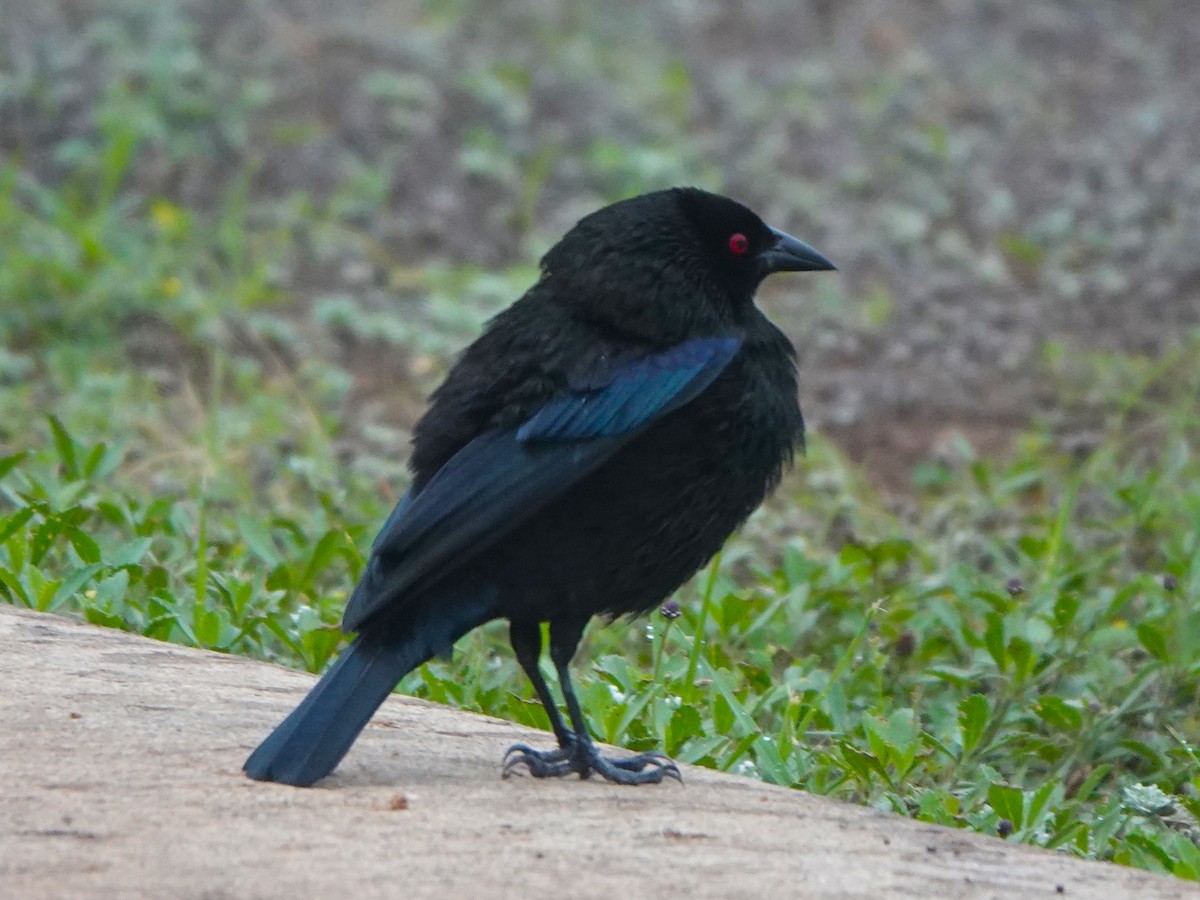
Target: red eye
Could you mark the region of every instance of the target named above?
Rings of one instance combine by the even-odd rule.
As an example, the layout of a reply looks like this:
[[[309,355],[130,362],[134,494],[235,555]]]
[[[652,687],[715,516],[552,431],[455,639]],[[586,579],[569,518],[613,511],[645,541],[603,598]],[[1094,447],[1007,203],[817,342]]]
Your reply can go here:
[[[731,235],[728,244],[729,251],[735,255],[739,256],[745,254],[749,248],[749,241],[745,234],[739,232]]]

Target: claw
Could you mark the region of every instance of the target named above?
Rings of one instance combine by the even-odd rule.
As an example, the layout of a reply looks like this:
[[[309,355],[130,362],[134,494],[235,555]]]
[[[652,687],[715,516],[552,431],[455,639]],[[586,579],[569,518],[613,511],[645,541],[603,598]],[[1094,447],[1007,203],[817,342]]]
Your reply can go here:
[[[568,751],[560,747],[550,751],[539,751],[522,744],[515,744],[506,751],[503,763],[502,777],[507,778],[514,774],[523,763],[533,777],[558,777],[569,773],[571,769],[568,761]]]
[[[562,747],[547,751],[539,751],[522,743],[517,743],[508,748],[504,755],[502,777],[506,778],[513,774],[520,765],[525,764],[536,777],[548,777],[548,768],[559,765],[568,759],[569,751]],[[535,775],[539,771],[547,774]]]
[[[661,783],[666,778],[673,778],[682,784],[682,775],[677,765],[663,753],[649,752],[627,757],[611,759],[600,755],[594,745],[590,741],[568,748],[558,748],[548,751],[539,751],[522,744],[516,744],[509,748],[504,755],[502,777],[509,778],[523,764],[534,778],[561,777],[574,772],[584,779],[594,772],[608,781],[623,784]]]
[[[612,764],[620,768],[632,771],[639,771],[654,763],[665,769],[671,769],[678,775],[679,770],[673,761],[665,754],[654,751],[640,754],[634,756],[607,760]]]
[[[519,756],[528,755],[533,755],[543,757],[555,754],[562,754],[565,759],[565,752],[560,748],[553,751],[538,751],[522,743],[518,743],[509,747],[504,756],[505,766],[509,765],[509,757],[515,754]]]

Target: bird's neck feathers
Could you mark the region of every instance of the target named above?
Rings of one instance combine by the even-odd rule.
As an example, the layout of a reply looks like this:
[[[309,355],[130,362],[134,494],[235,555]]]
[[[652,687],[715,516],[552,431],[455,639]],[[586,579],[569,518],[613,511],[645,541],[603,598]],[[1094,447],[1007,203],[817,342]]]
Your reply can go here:
[[[579,277],[574,273],[563,275],[553,270],[546,272],[541,285],[552,302],[565,306],[571,315],[615,333],[621,333],[638,340],[664,346],[694,337],[739,333],[741,329],[731,307],[724,308],[713,301],[714,290],[700,279],[667,273],[643,274],[633,269],[622,277],[602,278]]]

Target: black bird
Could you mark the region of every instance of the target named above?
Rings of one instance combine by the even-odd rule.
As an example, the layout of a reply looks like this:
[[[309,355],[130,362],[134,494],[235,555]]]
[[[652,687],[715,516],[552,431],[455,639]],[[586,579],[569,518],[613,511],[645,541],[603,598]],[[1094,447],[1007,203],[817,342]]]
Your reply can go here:
[[[617,202],[582,219],[541,261],[541,278],[519,301],[494,318],[457,361],[415,429],[410,465],[414,482],[383,526],[345,612],[342,628],[358,635],[298,707],[253,752],[243,768],[251,778],[307,787],[332,771],[400,678],[476,627],[496,618],[509,619],[512,648],[549,716],[559,747],[545,752],[517,744],[506,753],[505,774],[524,764],[535,777],[594,774],[629,785],[680,777],[673,762],[657,752],[613,759],[601,756],[591,739],[567,669],[590,617],[644,613],[655,606],[705,564],[773,488],[804,438],[792,345],[752,302],[757,285],[772,272],[834,269],[825,257],[731,199],[692,188],[676,188]],[[570,718],[567,726],[539,670],[543,622],[549,623],[550,650]]]

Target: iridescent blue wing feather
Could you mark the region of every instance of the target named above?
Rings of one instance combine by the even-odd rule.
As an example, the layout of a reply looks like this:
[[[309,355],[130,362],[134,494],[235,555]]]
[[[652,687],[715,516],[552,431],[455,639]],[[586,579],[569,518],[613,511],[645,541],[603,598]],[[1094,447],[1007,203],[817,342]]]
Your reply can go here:
[[[588,373],[589,388],[569,392],[548,402],[517,428],[490,431],[473,440],[448,461],[419,492],[404,495],[373,545],[371,558],[347,606],[342,626],[348,631],[357,630],[364,621],[412,589],[427,586],[498,539],[588,475],[650,424],[694,399],[716,379],[736,354],[741,342],[731,337],[690,340],[667,350],[628,361],[607,372]]]

